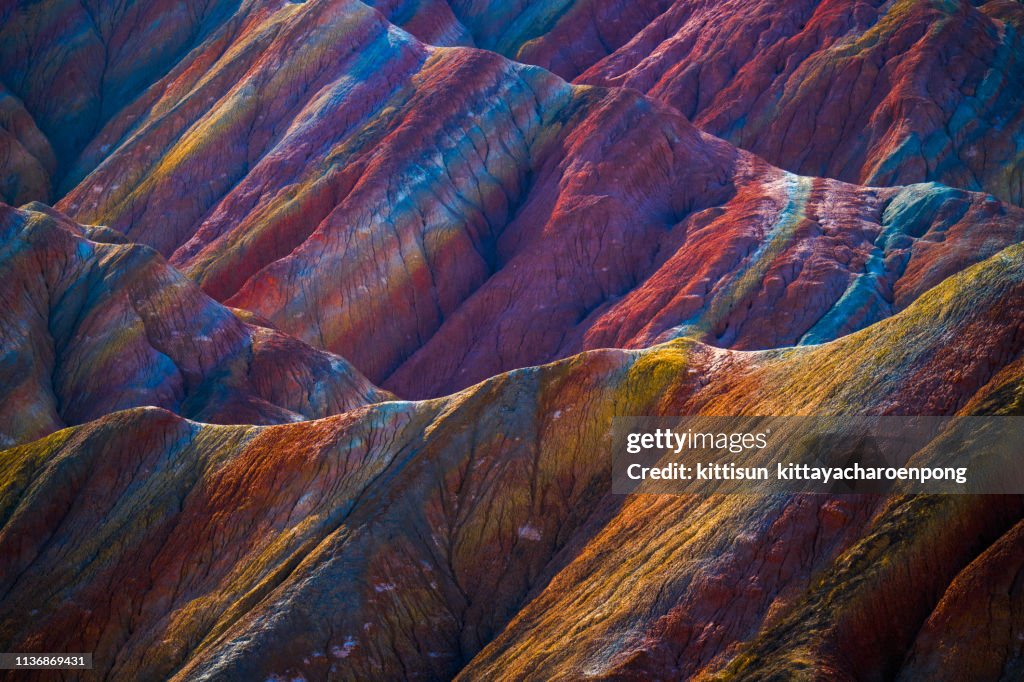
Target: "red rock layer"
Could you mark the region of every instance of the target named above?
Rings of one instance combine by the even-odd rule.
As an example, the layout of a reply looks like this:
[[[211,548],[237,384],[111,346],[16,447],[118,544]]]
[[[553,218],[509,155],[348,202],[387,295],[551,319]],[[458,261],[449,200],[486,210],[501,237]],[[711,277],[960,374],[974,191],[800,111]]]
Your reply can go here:
[[[461,674],[461,679],[672,679],[793,679],[808,675],[829,679],[889,679],[896,674],[920,627],[958,572],[1023,514],[1020,497],[976,496],[807,498],[787,496],[741,501],[737,498],[634,496],[596,512],[585,541],[566,551],[566,563]],[[991,285],[997,269],[1020,282],[1019,267],[1006,260],[992,270],[999,257],[935,289],[900,314],[863,331],[814,348],[751,355],[720,355],[721,383],[697,370],[708,388],[670,409],[676,413],[752,414],[910,413],[959,413],[1020,414],[1019,396],[1023,387],[1015,321],[992,346],[985,339],[996,317],[972,321],[962,286]],[[919,353],[938,328],[955,329],[956,343],[937,353]],[[1021,292],[1017,284],[992,290],[1000,308],[1019,304]],[[980,344],[996,370],[980,370],[970,359],[974,344]],[[1013,651],[988,652],[989,667],[1015,661]],[[760,356],[768,361],[752,371],[741,362]]]
[[[0,272],[8,294],[0,299],[0,319],[4,320],[0,344],[0,383],[6,388],[0,400],[0,445],[7,446],[46,435],[66,425],[82,423],[120,409],[151,404],[211,423],[278,423],[326,416],[390,397],[372,385],[340,357],[310,347],[275,330],[244,323],[235,313],[211,300],[149,248],[128,243],[114,230],[79,226],[51,209],[31,204],[20,211],[0,204]]]
[[[1019,2],[992,2],[979,7],[969,1],[902,0],[890,3],[788,3],[780,17],[775,4],[719,3],[709,12],[693,11],[695,3],[659,18],[672,26],[672,37],[658,46],[650,61],[640,65],[630,46],[580,79],[584,82],[615,83],[641,89],[678,107],[701,127],[792,171],[874,185],[892,185],[931,180],[962,188],[986,191],[1018,205],[1024,202],[1024,161],[1019,144],[1024,128],[1024,39],[1024,9]],[[668,27],[653,26],[635,39],[650,46]]]
[[[488,38],[481,44],[581,83],[632,87],[673,105],[702,128],[793,172],[871,185],[892,185],[934,180],[970,190],[982,190],[1019,205],[1024,201],[1024,158],[1020,142],[1024,128],[1024,10],[1017,1],[925,0],[876,1],[804,0],[789,2],[678,0],[574,0],[552,0],[525,7],[513,21],[505,21],[505,3],[452,2],[465,24]]]
[[[209,41],[102,133],[95,144],[112,147],[106,160],[59,204],[83,222],[108,224],[164,253],[215,298],[260,314],[281,330],[346,357],[371,379],[408,398],[445,394],[500,372],[603,346],[639,347],[686,332],[720,345],[751,349],[825,341],[882,319],[946,276],[1020,238],[1019,213],[985,197],[934,186],[879,191],[789,175],[696,130],[677,112],[627,91],[569,86],[549,74],[478,50],[427,48],[362,4],[347,0],[323,0],[249,15],[244,30]]]
[[[940,285],[888,320],[829,344],[783,351],[725,352],[683,340],[646,351],[598,351],[550,365],[499,376],[447,399],[374,405],[320,421],[265,427],[199,425],[155,408],[121,412],[3,453],[0,520],[0,645],[9,650],[93,650],[99,674],[112,678],[231,679],[399,679],[461,675],[466,679],[675,678],[690,673],[750,676],[752,670],[786,677],[810,669],[832,678],[872,678],[897,667],[920,625],[963,567],[1021,516],[1020,501],[989,497],[853,498],[762,496],[698,498],[608,495],[607,436],[613,414],[952,413],[1020,387],[1024,328],[1024,248],[1012,247]],[[889,643],[859,657],[842,645],[875,640]]]

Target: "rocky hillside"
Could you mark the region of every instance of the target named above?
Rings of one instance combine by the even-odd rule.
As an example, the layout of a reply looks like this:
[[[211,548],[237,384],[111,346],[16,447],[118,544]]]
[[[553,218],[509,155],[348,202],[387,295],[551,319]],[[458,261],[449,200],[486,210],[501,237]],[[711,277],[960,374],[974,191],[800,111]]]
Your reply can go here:
[[[455,12],[479,37],[479,43],[523,62],[540,65],[574,82],[635,88],[675,107],[700,127],[793,172],[873,185],[936,181],[973,190],[983,190],[1019,205],[1024,203],[1024,96],[1024,6],[1015,0],[863,0],[853,3],[835,0],[757,1],[741,0],[548,0],[514,3],[452,0]]]
[[[640,347],[685,333],[721,346],[754,349],[828,340],[884,318],[951,273],[1021,238],[1021,212],[982,196],[930,185],[881,191],[788,174],[695,129],[678,111],[626,90],[571,86],[548,73],[476,49],[428,47],[355,0],[325,0],[264,10],[258,22],[226,43],[211,39],[105,128],[92,146],[105,160],[57,205],[82,222],[108,225],[160,251],[210,295],[232,306],[254,311],[285,332],[345,357],[372,380],[410,399],[443,395],[501,372],[604,346]]]
[[[391,397],[371,384],[341,357],[310,347],[267,326],[250,313],[230,310],[210,299],[148,247],[129,243],[114,230],[79,226],[46,206],[32,205],[20,210],[0,205],[0,277],[10,288],[0,300],[0,317],[4,322],[0,336],[0,381],[6,388],[0,399],[0,444],[7,445],[43,436],[66,425],[82,423],[120,409],[144,405],[159,406],[191,418],[216,423],[279,423],[326,416]]]
[[[1024,669],[1022,496],[611,495],[611,420],[626,415],[1021,415],[1024,410],[1023,5],[1009,0],[792,0],[367,0],[59,0],[0,4],[0,233],[0,543],[0,651],[93,652],[95,671],[65,678],[121,680],[867,680],[1018,680]],[[54,679],[50,671],[17,672],[17,679]]]
[[[905,666],[909,676],[943,654],[944,630],[931,634],[942,619],[972,617],[950,605],[978,573],[1013,570],[998,558],[1015,533],[984,550],[1021,516],[1019,497],[610,496],[609,422],[614,414],[862,414],[900,412],[946,414],[1012,409],[1005,396],[1021,394],[1024,248],[1012,247],[944,283],[892,318],[830,344],[784,351],[734,352],[682,340],[643,351],[597,351],[545,366],[501,375],[445,399],[364,407],[326,420],[271,427],[201,425],[152,407],[120,412],[9,451],[3,457],[0,636],[7,647],[94,652],[101,675],[121,679],[369,679],[447,678],[480,679],[676,678],[694,675],[751,678],[770,670],[789,678],[810,666],[843,679],[889,677]],[[1013,628],[992,628],[993,665],[1021,665]],[[985,583],[994,595],[1013,588],[1005,582]]]

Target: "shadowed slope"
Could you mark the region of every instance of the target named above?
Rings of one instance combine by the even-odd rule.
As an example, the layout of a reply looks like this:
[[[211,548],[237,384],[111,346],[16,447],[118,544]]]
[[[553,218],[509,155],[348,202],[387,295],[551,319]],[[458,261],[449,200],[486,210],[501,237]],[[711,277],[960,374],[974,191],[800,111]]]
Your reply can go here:
[[[877,498],[775,497],[684,498],[608,496],[607,436],[614,414],[953,413],[992,392],[993,377],[1020,356],[1024,334],[1024,248],[1013,247],[941,285],[889,320],[824,346],[752,353],[716,350],[685,339],[646,351],[597,351],[550,365],[504,374],[444,400],[371,406],[326,420],[271,427],[202,426],[155,409],[122,412],[3,453],[0,645],[8,649],[92,650],[104,675],[187,679],[292,677],[390,679],[451,676],[487,645],[464,672],[465,677],[575,679],[582,674],[674,677],[685,666],[717,666],[732,659],[765,624],[781,622],[822,584],[856,596],[865,584],[851,578],[844,555],[870,562],[871,552],[849,549],[878,539],[910,503],[915,521],[887,550],[895,560],[878,565],[878,579],[913,597],[908,607],[886,618],[871,616],[879,601],[838,600],[830,622],[869,623],[898,650],[963,565],[1020,515],[1019,505],[999,498],[922,498],[876,510]],[[845,675],[870,674],[875,661],[839,658]],[[29,622],[23,616],[30,604],[39,611]]]
[[[914,645],[897,679],[910,680],[945,677],[963,679],[1014,679],[1024,677],[1024,584],[1021,579],[1024,568],[1024,522],[1020,522],[1003,536],[961,573],[945,592],[940,603],[916,637]],[[1001,656],[991,656],[992,651],[1002,652]]]
[[[473,35],[476,45],[524,63],[540,65],[567,80],[571,80],[605,57],[622,47],[674,4],[672,0],[496,0],[447,0],[454,14]]]
[[[125,243],[123,237],[111,229],[78,226],[49,208],[31,205],[20,211],[0,204],[0,278],[7,293],[0,301],[0,319],[4,320],[0,343],[0,382],[6,389],[0,400],[1,439],[5,444],[37,438],[67,424],[81,423],[119,409],[141,405],[155,405],[210,422],[277,423],[325,416],[390,397],[372,385],[341,358],[309,347],[278,331],[243,323],[233,312],[211,300],[149,248]]]
[[[203,40],[239,8],[239,0],[186,0],[182,2],[142,2],[135,0],[115,2],[60,0],[55,2],[5,3],[0,12],[0,79],[21,100],[52,148],[62,173],[69,169],[92,136],[140,92],[164,75],[192,47]],[[40,191],[18,199],[50,201],[53,197]]]
[[[109,133],[96,137],[110,121],[116,131],[133,126],[139,113],[165,97],[164,88],[169,78],[178,82],[202,77],[202,73],[186,73],[181,64],[195,64],[192,48],[230,58],[229,46],[275,15],[293,13],[304,3],[287,0],[207,0],[99,2],[95,0],[60,0],[56,2],[6,3],[0,10],[0,79],[25,104],[27,121],[33,119],[41,132],[33,142],[46,147],[47,158],[36,155],[47,175],[17,155],[8,159],[0,146],[0,173],[20,176],[17,191],[0,184],[0,199],[12,203],[56,200],[104,159],[110,147]],[[468,44],[473,40],[453,16],[445,0],[377,0],[370,3],[390,19],[432,45]],[[0,134],[0,145],[8,144],[7,136]],[[5,128],[3,114],[0,108],[0,128]]]
[[[25,110],[23,104],[0,83],[0,201],[16,204],[50,197],[52,178],[56,170],[56,160],[48,141],[38,129],[30,114]]]

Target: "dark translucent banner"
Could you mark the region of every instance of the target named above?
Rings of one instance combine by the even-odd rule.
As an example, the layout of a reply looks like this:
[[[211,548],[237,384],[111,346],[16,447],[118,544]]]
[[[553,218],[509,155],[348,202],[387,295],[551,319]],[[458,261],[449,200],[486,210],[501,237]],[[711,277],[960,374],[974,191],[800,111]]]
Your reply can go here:
[[[826,493],[831,494],[1013,494],[1024,493],[1024,417],[724,417],[616,418],[613,427],[613,493],[706,494]]]

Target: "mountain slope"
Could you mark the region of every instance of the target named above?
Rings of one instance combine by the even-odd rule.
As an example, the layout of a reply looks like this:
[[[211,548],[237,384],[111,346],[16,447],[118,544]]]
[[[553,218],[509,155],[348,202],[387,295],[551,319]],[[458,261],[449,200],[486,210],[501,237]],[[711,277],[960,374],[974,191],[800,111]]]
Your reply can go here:
[[[4,320],[0,341],[0,382],[7,388],[0,400],[0,439],[6,445],[38,438],[68,424],[82,423],[130,406],[155,405],[214,423],[277,423],[325,416],[388,398],[341,358],[307,346],[275,330],[243,322],[235,313],[211,300],[149,248],[125,243],[123,236],[107,228],[81,227],[47,207],[30,205],[20,211],[0,204],[0,280],[10,294],[0,301],[0,319]]]
[[[37,155],[48,176],[44,182],[37,168],[26,168],[23,160],[0,155],[0,172],[23,176],[17,191],[1,186],[0,200],[18,204],[33,200],[55,201],[105,158],[107,143],[96,137],[108,123],[133,119],[138,108],[162,96],[160,81],[196,77],[202,74],[183,74],[180,65],[192,59],[191,50],[223,52],[271,16],[293,12],[299,4],[284,0],[209,0],[97,2],[93,0],[63,0],[44,3],[5,3],[0,10],[0,80],[25,104],[26,116],[38,126],[38,144],[46,146],[47,159]],[[427,42],[438,45],[467,44],[473,41],[442,0],[375,0],[371,5]]]
[[[935,186],[875,190],[786,174],[693,128],[677,111],[626,91],[568,85],[550,74],[475,49],[427,47],[355,0],[321,0],[272,12],[227,46],[214,41],[193,52],[168,79],[97,138],[109,155],[58,205],[81,222],[107,224],[161,251],[216,299],[260,314],[282,330],[347,358],[373,381],[409,398],[443,395],[500,372],[603,346],[640,347],[685,333],[725,346],[750,349],[824,341],[882,319],[946,276],[1020,239],[1021,213],[988,198]],[[759,323],[781,310],[787,317],[768,327]]]
[[[1021,202],[1021,3],[938,0],[749,2],[690,0],[188,0],[55,2],[0,5],[0,197],[14,201],[60,196],[59,210],[36,203],[0,210],[0,448],[0,512],[0,651],[92,651],[96,678],[174,680],[464,679],[824,679],[1015,678],[1021,667],[1021,496],[611,495],[611,420],[620,415],[1022,415],[1024,402],[1024,214]],[[20,671],[0,678],[50,679],[51,672]],[[818,175],[895,185],[871,188]]]
[[[463,679],[576,679],[585,675],[608,679],[791,679],[809,673],[837,679],[884,679],[894,676],[918,629],[959,569],[1022,515],[1020,496],[675,496],[637,495],[608,501],[586,541],[565,552],[566,566],[518,612],[509,626],[462,671]],[[1022,390],[1018,315],[1010,310],[1021,302],[1022,248],[1014,247],[935,288],[900,314],[845,338],[813,348],[720,356],[714,375],[696,372],[708,386],[692,397],[681,395],[666,414],[931,414],[974,413],[985,403],[984,413],[1007,413],[1008,397]],[[993,666],[1005,658],[988,651]],[[926,655],[940,655],[925,641]]]
[[[50,196],[52,177],[56,170],[56,161],[48,141],[38,129],[34,121],[21,102],[0,83],[0,201],[17,204]]]
[[[947,589],[940,603],[916,637],[914,645],[900,673],[899,680],[909,680],[946,675],[965,678],[1010,679],[1024,675],[1024,656],[1022,630],[1024,622],[1024,595],[1020,580],[1024,543],[1024,523],[1018,523],[965,569]],[[998,657],[989,656],[992,651],[1006,652]]]
[[[546,0],[534,3],[506,3],[453,0],[454,13],[479,37],[477,43],[580,83],[635,88],[674,106],[700,127],[791,171],[870,185],[893,185],[932,181],[972,190],[982,190],[1020,206],[1024,201],[1024,151],[1020,143],[1024,122],[1024,37],[1024,8],[1014,0],[900,0],[896,2],[816,0],[769,2],[685,0]]]
[[[185,2],[106,2],[63,0],[50,3],[5,3],[0,12],[0,79],[21,101],[52,148],[58,167],[52,172],[61,175],[69,169],[87,143],[103,124],[168,70],[193,47],[222,25],[239,7],[239,0],[189,0]],[[51,201],[56,197],[40,194],[21,199]]]
[[[271,427],[201,425],[152,408],[121,412],[3,453],[0,646],[92,651],[103,675],[205,679],[448,677],[462,669],[467,680],[483,677],[557,679],[589,674],[673,677],[679,661],[711,671],[724,665],[743,667],[762,651],[774,624],[812,644],[824,617],[840,631],[867,622],[889,643],[876,659],[830,658],[838,674],[868,676],[890,667],[958,571],[1021,516],[1019,500],[990,497],[851,498],[764,496],[708,497],[610,496],[607,436],[613,414],[953,413],[1020,381],[1019,364],[1024,327],[1024,248],[1012,247],[944,283],[892,318],[828,345],[752,353],[716,350],[685,339],[646,351],[598,351],[542,367],[514,371],[442,400],[370,406],[325,420]],[[890,561],[878,564],[869,582],[853,577],[874,553],[858,549],[887,537]],[[822,591],[834,595],[833,609],[798,619],[804,604]],[[905,609],[889,610],[880,583],[912,598]],[[893,522],[920,529],[892,535]],[[32,621],[22,617],[31,604],[39,612]]]

